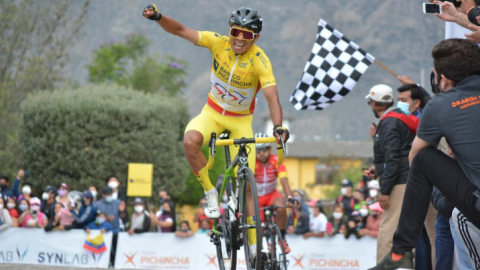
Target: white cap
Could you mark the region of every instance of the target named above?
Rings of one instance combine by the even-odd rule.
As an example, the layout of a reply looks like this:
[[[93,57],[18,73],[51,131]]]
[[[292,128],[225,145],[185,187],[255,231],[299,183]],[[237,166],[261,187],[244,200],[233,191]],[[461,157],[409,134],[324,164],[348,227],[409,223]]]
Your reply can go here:
[[[366,99],[370,99],[379,102],[393,102],[393,91],[391,87],[387,85],[383,84],[379,84],[374,86],[370,89],[369,94],[364,98]]]
[[[31,198],[29,203],[31,204],[29,205],[35,205],[35,204],[40,206],[41,204],[41,202],[39,198],[35,197]]]
[[[377,180],[372,180],[368,182],[368,188],[371,189],[380,189],[379,181]]]

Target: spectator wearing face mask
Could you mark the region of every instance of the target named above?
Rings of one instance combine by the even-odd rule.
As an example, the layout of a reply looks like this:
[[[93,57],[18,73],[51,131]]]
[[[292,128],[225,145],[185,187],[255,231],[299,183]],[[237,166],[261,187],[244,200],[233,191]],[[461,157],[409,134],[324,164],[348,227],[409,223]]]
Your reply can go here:
[[[72,215],[75,220],[76,226],[74,227],[81,229],[85,228],[85,226],[94,221],[95,221],[97,210],[93,202],[93,196],[91,192],[92,191],[86,190],[82,193],[82,204],[81,206],[78,210],[74,209],[71,210]]]
[[[344,234],[346,239],[347,239],[353,234],[358,240],[361,236],[359,232],[361,229],[365,227],[365,222],[364,224],[363,219],[359,211],[353,211],[350,218],[347,223],[345,234]]]
[[[174,213],[172,213],[172,203],[169,201],[165,201],[162,206],[163,210],[158,212],[157,211],[157,215],[159,212],[160,214],[156,216],[153,212],[150,212],[150,217],[153,223],[153,224],[157,226],[157,231],[162,233],[169,232],[175,232],[176,228],[176,227],[174,219]]]
[[[56,202],[59,202],[63,204],[65,208],[68,208],[68,204],[70,203],[68,196],[69,191],[69,187],[68,184],[64,183],[61,183],[58,187],[57,191],[58,195],[56,198]]]
[[[150,230],[151,222],[148,212],[145,211],[145,204],[144,200],[140,198],[136,198],[134,202],[134,213],[132,214],[131,223],[130,227],[127,234],[131,235],[135,233],[142,233],[147,232]]]
[[[108,232],[114,230],[113,226],[108,222],[107,221],[107,215],[101,211],[97,211],[95,222],[94,220],[85,227],[85,231],[89,234],[91,230],[101,230],[102,233]]]
[[[311,213],[310,211],[309,222],[310,222],[309,227],[310,229],[308,233],[303,234],[304,239],[307,239],[311,237],[315,237],[320,238],[325,236],[326,229],[328,221],[327,218],[324,213],[323,207],[321,201],[315,199],[310,201],[308,205],[310,207]]]
[[[70,230],[73,226],[74,219],[69,209],[65,208],[61,203],[57,202],[55,205],[55,216],[53,220],[52,219],[51,224],[44,229],[47,231],[49,231],[53,229],[56,230]]]
[[[18,223],[20,227],[26,217],[29,213],[28,209],[29,211],[30,203],[25,199],[21,199],[23,200],[18,201],[17,207],[18,215],[19,213],[18,222]]]
[[[33,197],[30,201],[30,210],[27,209],[22,215],[26,215],[22,223],[21,227],[32,228],[43,228],[48,224],[48,220],[45,214],[40,211],[41,206],[41,202],[39,198]],[[21,202],[26,202],[23,198]]]
[[[369,235],[372,237],[377,238],[380,225],[381,215],[383,211],[383,210],[380,206],[379,202],[376,202],[372,204],[368,206],[368,207],[371,212],[369,216],[367,218],[365,227],[359,230],[359,234],[362,236]]]
[[[341,195],[337,198],[336,203],[338,204],[342,204],[344,208],[345,214],[349,219],[351,215],[355,208],[355,205],[359,203],[357,199],[353,197],[353,182],[348,179],[344,179],[342,182],[341,191]]]
[[[202,234],[206,234],[211,235],[210,221],[211,220],[206,217],[200,220],[200,225],[198,230],[197,233]]]
[[[0,176],[0,191],[1,195],[4,199],[7,197],[15,197],[13,192],[11,188],[10,190],[9,184],[9,180],[8,177],[4,176]]]
[[[11,227],[12,227],[12,220],[10,216],[9,211],[6,209],[5,202],[0,196],[0,232],[1,232]]]
[[[31,198],[35,196],[32,195],[32,190],[31,186],[32,186],[30,183],[26,182],[25,181],[22,185],[21,193],[17,198],[17,200],[23,199],[24,198],[29,201],[30,201]]]
[[[176,208],[175,204],[171,198],[170,193],[165,189],[161,189],[159,192],[159,199],[160,205],[164,205],[162,204],[166,201],[170,202],[170,206],[172,207],[171,211],[172,213],[176,213]]]
[[[119,228],[119,210],[120,200],[114,199],[112,195],[113,191],[109,186],[102,188],[102,199],[97,201],[94,205],[95,205],[96,209],[105,214],[107,222],[111,224],[114,229],[114,232],[118,232]]]
[[[369,195],[366,201],[368,205],[378,201],[379,200],[380,190],[380,185],[378,180],[370,180],[368,184]]]
[[[112,190],[112,197],[121,201],[126,202],[128,198],[125,191],[121,188],[120,187],[121,183],[117,176],[113,175],[111,175],[107,180],[107,186],[111,188]]]
[[[184,238],[190,237],[194,235],[194,233],[192,232],[188,221],[184,220],[180,222],[180,230],[175,231],[175,234],[177,237]]]
[[[346,229],[347,218],[345,214],[344,213],[344,208],[342,204],[336,204],[334,207],[333,212],[328,224],[327,225],[327,233],[329,236],[333,236],[340,233],[340,234],[344,234]]]
[[[98,198],[99,192],[98,194],[98,189],[96,187],[92,185],[92,187],[91,185],[88,189],[91,193],[93,200],[93,202],[96,202]]]
[[[47,186],[44,190],[42,197],[43,201],[42,202],[41,212],[42,212],[46,215],[49,220],[53,220],[55,216],[55,206],[56,202],[55,198],[57,191],[56,187],[51,186]]]
[[[17,208],[17,201],[12,197],[7,197],[6,204],[3,206],[7,209],[12,220],[12,227],[18,227],[19,225],[18,220],[19,214]]]

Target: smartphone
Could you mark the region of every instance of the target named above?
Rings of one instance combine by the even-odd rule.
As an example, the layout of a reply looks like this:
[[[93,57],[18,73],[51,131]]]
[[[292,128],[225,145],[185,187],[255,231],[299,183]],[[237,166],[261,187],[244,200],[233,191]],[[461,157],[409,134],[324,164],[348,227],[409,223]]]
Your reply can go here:
[[[440,5],[440,4],[423,3],[423,13],[427,14],[430,13],[435,13],[442,14],[442,9]]]

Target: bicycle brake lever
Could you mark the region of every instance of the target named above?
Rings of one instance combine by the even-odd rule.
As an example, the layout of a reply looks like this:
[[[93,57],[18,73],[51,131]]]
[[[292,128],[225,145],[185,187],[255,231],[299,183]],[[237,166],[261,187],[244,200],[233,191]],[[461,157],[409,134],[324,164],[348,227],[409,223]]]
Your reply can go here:
[[[215,149],[216,137],[216,133],[214,132],[211,133],[211,138],[209,144],[210,150],[210,154],[213,159],[215,155]]]

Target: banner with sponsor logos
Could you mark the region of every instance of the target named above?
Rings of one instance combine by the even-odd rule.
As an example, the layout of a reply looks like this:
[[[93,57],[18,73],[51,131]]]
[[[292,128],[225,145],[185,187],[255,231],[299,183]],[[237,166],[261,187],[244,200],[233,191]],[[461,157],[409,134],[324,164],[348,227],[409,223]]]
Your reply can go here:
[[[211,270],[218,269],[215,247],[206,234],[197,234],[189,238],[178,238],[172,234],[150,233],[131,235],[119,233],[115,264],[115,268],[144,269],[174,269]],[[292,236],[288,235],[287,239],[292,251],[288,256],[289,264],[288,269],[299,270],[332,270],[336,269],[351,270],[357,270],[366,269],[375,265],[376,255],[376,239],[366,237],[359,239],[352,237],[347,240],[341,235],[333,237],[304,239],[299,236]],[[237,269],[246,269],[243,248],[238,253]]]
[[[112,239],[112,233],[108,233],[104,234],[104,240],[106,247],[106,251],[99,254],[83,249],[87,236],[86,232],[82,230],[77,230],[46,232],[42,229],[28,228],[10,228],[5,231],[0,233],[0,263],[26,264],[49,265],[94,268],[108,268]],[[98,231],[92,231],[90,237],[92,238],[98,235]]]

